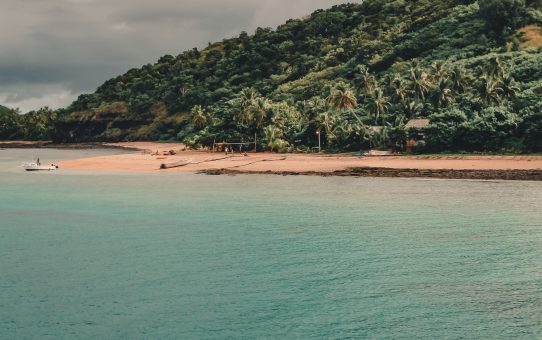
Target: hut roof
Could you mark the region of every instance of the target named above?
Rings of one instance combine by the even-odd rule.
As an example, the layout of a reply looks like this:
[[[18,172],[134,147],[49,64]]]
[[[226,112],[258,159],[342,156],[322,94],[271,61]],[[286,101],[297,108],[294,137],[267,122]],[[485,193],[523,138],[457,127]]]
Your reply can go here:
[[[421,128],[428,127],[430,124],[430,120],[428,119],[412,119],[408,121],[406,125],[406,128]]]

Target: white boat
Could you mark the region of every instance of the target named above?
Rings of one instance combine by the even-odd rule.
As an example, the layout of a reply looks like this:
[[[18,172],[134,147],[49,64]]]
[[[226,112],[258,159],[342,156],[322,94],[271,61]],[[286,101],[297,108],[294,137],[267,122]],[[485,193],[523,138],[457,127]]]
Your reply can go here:
[[[41,165],[40,163],[32,162],[30,163],[23,163],[22,166],[26,171],[46,171],[57,170],[58,168],[58,166],[53,164],[49,165]]]

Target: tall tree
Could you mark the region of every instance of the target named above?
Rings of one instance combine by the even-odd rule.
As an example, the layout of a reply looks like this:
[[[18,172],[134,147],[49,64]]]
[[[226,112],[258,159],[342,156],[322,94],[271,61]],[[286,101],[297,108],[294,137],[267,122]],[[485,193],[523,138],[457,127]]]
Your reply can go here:
[[[207,115],[205,111],[201,105],[197,105],[192,108],[191,112],[192,116],[192,121],[194,125],[195,126],[200,129],[203,129],[208,123],[208,119]]]
[[[357,107],[357,99],[355,94],[351,88],[346,84],[341,82],[335,85],[331,90],[330,94],[327,99],[329,105],[332,109],[339,110],[349,110],[353,109]]]
[[[410,70],[410,88],[414,95],[418,100],[424,100],[431,87],[431,83],[428,74],[421,68],[417,66],[413,66]]]
[[[262,97],[258,97],[253,100],[250,109],[252,112],[253,117],[254,121],[256,127],[259,128],[263,125],[264,122],[267,117],[267,112],[269,108],[270,104],[268,100],[266,98]]]
[[[479,90],[480,96],[484,102],[488,105],[495,104],[499,104],[501,100],[501,96],[503,91],[498,80],[494,79],[491,75],[487,74],[483,74],[479,81]]]
[[[438,84],[441,80],[445,79],[444,80],[448,79],[450,73],[448,64],[445,62],[437,61],[439,62],[436,62],[431,65],[431,69],[432,73],[430,78],[433,83]]]
[[[385,113],[390,105],[389,101],[385,96],[383,92],[380,88],[376,88],[370,100],[369,105],[374,116],[375,125],[378,125],[380,117]]]
[[[354,81],[358,89],[358,93],[363,93],[368,94],[372,93],[377,85],[376,79],[374,75],[370,73],[369,69],[364,65],[358,65],[355,70]]]
[[[408,102],[407,102],[402,105],[402,111],[408,119],[419,115],[422,113],[423,105],[419,102],[415,100],[412,101]]]
[[[57,112],[53,110],[48,107],[42,107],[37,111],[33,111],[21,116],[23,123],[26,128],[26,133],[25,138],[35,140],[48,140],[50,139],[54,129],[54,123],[57,118]]]
[[[230,101],[230,105],[237,111],[236,118],[241,124],[249,125],[253,125],[254,119],[254,114],[253,107],[254,103],[260,95],[254,88],[244,88]]]
[[[509,70],[506,64],[503,63],[500,58],[496,57],[490,59],[490,64],[488,70],[488,74],[495,79],[499,80],[509,73]]]
[[[397,103],[404,103],[406,100],[409,93],[408,90],[407,85],[403,79],[399,77],[395,77],[397,78],[394,78],[391,85],[392,91],[392,99]]]
[[[515,80],[510,74],[506,74],[501,78],[500,83],[500,88],[501,86],[503,96],[507,98],[514,98],[516,95],[520,90],[519,86]]]
[[[288,142],[282,139],[283,133],[280,128],[274,125],[270,125],[264,128],[264,137],[267,142],[267,146],[270,151],[279,151],[289,146]]]
[[[453,90],[459,93],[465,93],[468,89],[472,80],[467,72],[464,67],[456,65],[453,68],[450,73],[450,77],[451,85]]]
[[[453,93],[452,93],[450,81],[441,78],[437,84],[433,88],[431,92],[432,98],[434,103],[437,107],[441,107],[446,106],[453,102]]]

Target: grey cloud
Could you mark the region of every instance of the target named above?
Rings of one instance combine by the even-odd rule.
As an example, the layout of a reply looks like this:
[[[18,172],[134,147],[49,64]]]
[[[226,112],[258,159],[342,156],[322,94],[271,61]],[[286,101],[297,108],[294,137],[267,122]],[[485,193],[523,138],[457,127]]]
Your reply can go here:
[[[207,43],[234,36],[243,31],[253,32],[256,27],[275,27],[290,18],[301,17],[319,8],[323,8],[349,1],[339,0],[231,0],[226,2],[219,0],[183,1],[175,0],[36,0],[3,0],[0,16],[0,103],[9,106],[19,106],[24,112],[46,104],[53,107],[66,106],[81,93],[90,92],[106,80],[130,69],[156,60],[165,53],[175,55],[193,47],[204,47]]]

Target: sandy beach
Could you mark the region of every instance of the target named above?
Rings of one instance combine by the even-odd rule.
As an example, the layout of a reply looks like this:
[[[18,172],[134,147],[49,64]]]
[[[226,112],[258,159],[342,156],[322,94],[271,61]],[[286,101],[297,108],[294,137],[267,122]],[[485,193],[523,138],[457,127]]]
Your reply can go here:
[[[430,177],[442,170],[455,170],[481,172],[496,170],[501,172],[524,171],[531,173],[542,173],[542,156],[398,156],[358,157],[350,155],[298,154],[253,153],[228,155],[222,152],[196,151],[186,150],[182,144],[164,143],[135,142],[110,144],[106,146],[138,149],[134,152],[120,155],[96,157],[65,161],[58,163],[61,169],[97,172],[164,173],[186,172],[193,173],[213,173],[218,174],[257,173],[332,175],[336,173],[344,174],[350,169],[368,168],[377,169],[394,169],[427,170]],[[183,165],[166,169],[160,169],[162,164],[176,164]]]

